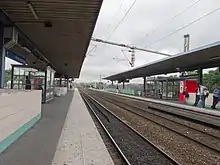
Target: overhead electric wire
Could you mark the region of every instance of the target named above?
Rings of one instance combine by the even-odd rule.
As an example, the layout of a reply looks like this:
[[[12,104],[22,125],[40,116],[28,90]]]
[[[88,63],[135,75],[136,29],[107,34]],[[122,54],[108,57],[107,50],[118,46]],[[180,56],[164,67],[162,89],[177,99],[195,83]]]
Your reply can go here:
[[[116,20],[115,19],[122,7],[122,2],[121,4],[115,15],[112,17],[112,20]],[[108,29],[112,26],[112,22],[110,22],[107,29]]]
[[[111,34],[108,38],[107,41],[110,39],[111,39],[111,38],[116,31],[120,25],[124,20],[131,10],[135,4],[137,0],[134,0],[134,1],[125,14],[119,22]]]
[[[94,45],[87,54],[86,56],[92,56],[89,54],[93,53],[91,52],[97,48],[97,45]]]
[[[146,34],[144,36],[142,40],[148,38],[149,35],[153,33],[161,27],[165,25],[163,24],[167,24],[166,23],[171,21],[178,17],[193,7],[194,7],[202,0],[198,0],[192,4],[188,6],[180,12],[175,15],[169,19],[165,21],[159,25],[157,26],[152,30]]]
[[[127,61],[129,61],[129,63],[131,63],[129,59],[125,53],[124,54],[124,50],[121,50],[123,54]]]
[[[112,18],[112,20],[114,20],[116,16],[117,16],[122,7],[122,2],[119,8],[115,14]],[[112,26],[112,22],[111,21],[108,25],[107,29],[108,29]],[[101,49],[103,48],[103,45],[102,45],[98,48]],[[97,43],[97,45],[97,50],[99,45],[98,44],[99,44],[101,43]],[[107,38],[109,38],[108,36]]]
[[[111,38],[116,31],[120,25],[124,20],[131,10],[135,4],[137,0],[134,0],[130,7],[129,8],[126,12],[125,14],[116,26],[113,31],[109,36],[107,39],[107,42],[110,38],[111,40]],[[122,3],[121,5],[117,13],[119,12],[122,6]]]
[[[132,63],[131,62],[124,52],[125,51],[121,49],[121,50],[123,54],[126,59],[125,59],[128,63],[129,61],[129,65],[132,66]]]
[[[200,17],[193,21],[189,23],[174,31],[165,36],[154,42],[147,47],[149,47],[167,38],[168,37],[169,37],[174,34],[190,26],[203,19],[219,10],[220,10],[220,6],[219,8],[215,8],[217,9],[210,11],[212,12],[207,13],[201,17]]]

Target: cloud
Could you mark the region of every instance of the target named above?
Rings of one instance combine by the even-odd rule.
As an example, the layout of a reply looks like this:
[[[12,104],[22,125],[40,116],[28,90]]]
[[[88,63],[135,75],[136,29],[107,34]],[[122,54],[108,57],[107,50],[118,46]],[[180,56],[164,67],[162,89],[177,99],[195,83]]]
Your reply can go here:
[[[171,54],[175,54],[183,51],[183,36],[188,33],[191,37],[190,42],[190,47],[191,49],[211,43],[220,40],[219,29],[220,29],[219,18],[220,10],[196,23],[182,30],[177,33],[166,38],[160,42],[154,42],[174,31],[220,6],[220,1],[214,0],[207,1],[202,0],[195,6],[182,14],[178,17],[172,20],[168,20],[193,3],[198,0],[186,0],[182,1],[170,0],[153,0],[155,1],[138,0],[133,8],[115,32],[113,35],[112,33],[120,20],[133,2],[133,0],[104,0],[103,4],[96,26],[93,36],[99,38],[107,40],[111,36],[111,41],[138,46]],[[88,81],[99,80],[100,74],[107,75],[116,73],[131,69],[127,61],[118,62],[114,59],[121,59],[125,58],[120,47],[113,46],[91,42],[92,45],[97,45],[97,49],[91,52],[91,56],[87,56],[84,62],[81,72],[80,79]],[[135,67],[163,58],[165,57],[158,55],[144,52],[136,51],[136,58]],[[159,27],[157,30],[152,32],[158,25]],[[127,55],[130,58],[129,52]],[[144,35],[149,34],[147,37]]]

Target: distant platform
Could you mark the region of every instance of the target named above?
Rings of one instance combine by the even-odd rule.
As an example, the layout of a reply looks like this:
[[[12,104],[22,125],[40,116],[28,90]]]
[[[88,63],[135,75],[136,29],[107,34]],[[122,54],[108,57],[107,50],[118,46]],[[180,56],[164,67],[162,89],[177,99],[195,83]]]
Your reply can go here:
[[[148,105],[155,108],[163,109],[163,110],[174,114],[179,115],[196,120],[219,127],[220,127],[220,111],[196,107],[175,102],[176,103],[165,100],[153,99],[135,96],[123,94],[112,92],[107,91],[103,90],[97,90],[97,91],[110,93],[111,94],[117,95],[130,98],[144,101],[148,102]],[[166,107],[166,108],[163,107],[167,106]]]
[[[148,101],[149,102],[161,104],[170,106],[174,107],[181,108],[189,110],[198,112],[202,112],[202,113],[220,117],[220,110],[212,110],[210,109],[197,107],[183,104],[179,102],[179,104],[177,101],[173,102],[168,100],[163,100],[148,98],[136,96],[128,95],[119,93],[111,92],[103,90],[97,90],[100,91],[110,93],[123,96],[137,99],[142,100]]]

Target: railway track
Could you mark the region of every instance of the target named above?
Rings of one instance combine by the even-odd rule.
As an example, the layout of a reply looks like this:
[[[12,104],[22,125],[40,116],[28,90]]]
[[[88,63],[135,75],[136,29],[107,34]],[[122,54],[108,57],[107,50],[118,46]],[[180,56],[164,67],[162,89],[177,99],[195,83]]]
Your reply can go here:
[[[81,91],[81,94],[90,111],[93,113],[96,119],[100,124],[103,128],[117,149],[118,153],[123,161],[123,164],[130,164],[134,165],[138,164],[142,165],[149,164],[161,164],[165,165],[180,164],[168,155],[158,147],[128,125],[110,111],[105,107],[89,95]]]
[[[97,96],[106,101],[116,105],[117,106],[130,112],[143,118],[161,126],[178,134],[187,138],[216,152],[220,153],[220,136],[219,132],[210,132],[210,133],[205,130],[193,127],[191,123],[190,125],[191,120],[188,124],[188,120],[186,123],[186,120],[174,117],[171,115],[155,109],[149,109],[146,104],[144,109],[144,105],[136,104],[133,102],[126,101],[123,99],[118,98],[120,97],[101,96],[99,95]]]
[[[118,147],[114,140],[113,140],[111,136],[106,129],[102,123],[101,125],[101,122],[98,117],[92,109],[90,105],[89,105],[87,100],[83,98],[84,102],[88,103],[86,105],[89,110],[90,108],[90,111],[89,112],[92,118],[99,133],[100,134],[105,145],[114,163],[114,164],[119,165],[127,165],[129,164],[127,160],[121,151]]]

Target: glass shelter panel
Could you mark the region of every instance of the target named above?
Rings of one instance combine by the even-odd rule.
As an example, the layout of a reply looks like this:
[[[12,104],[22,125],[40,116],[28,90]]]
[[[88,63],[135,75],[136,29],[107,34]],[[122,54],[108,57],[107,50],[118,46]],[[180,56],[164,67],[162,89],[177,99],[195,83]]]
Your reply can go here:
[[[46,100],[45,100],[46,102],[54,98],[54,81],[55,71],[49,67],[47,69],[47,73],[46,82],[47,80],[46,87]]]
[[[45,82],[45,71],[39,71],[28,66],[24,65],[12,65],[12,69],[11,78],[12,76],[11,82],[7,84],[11,89],[24,90],[42,90],[42,101],[44,100],[44,96],[45,88],[44,90]]]
[[[16,66],[18,67],[14,67],[13,70],[12,77],[12,81],[10,83],[11,88],[13,89],[17,89],[24,90],[29,86],[29,88],[27,89],[34,90],[32,89],[37,89],[37,86],[35,82],[36,76],[38,74],[38,70],[35,69],[22,66],[23,67]]]

